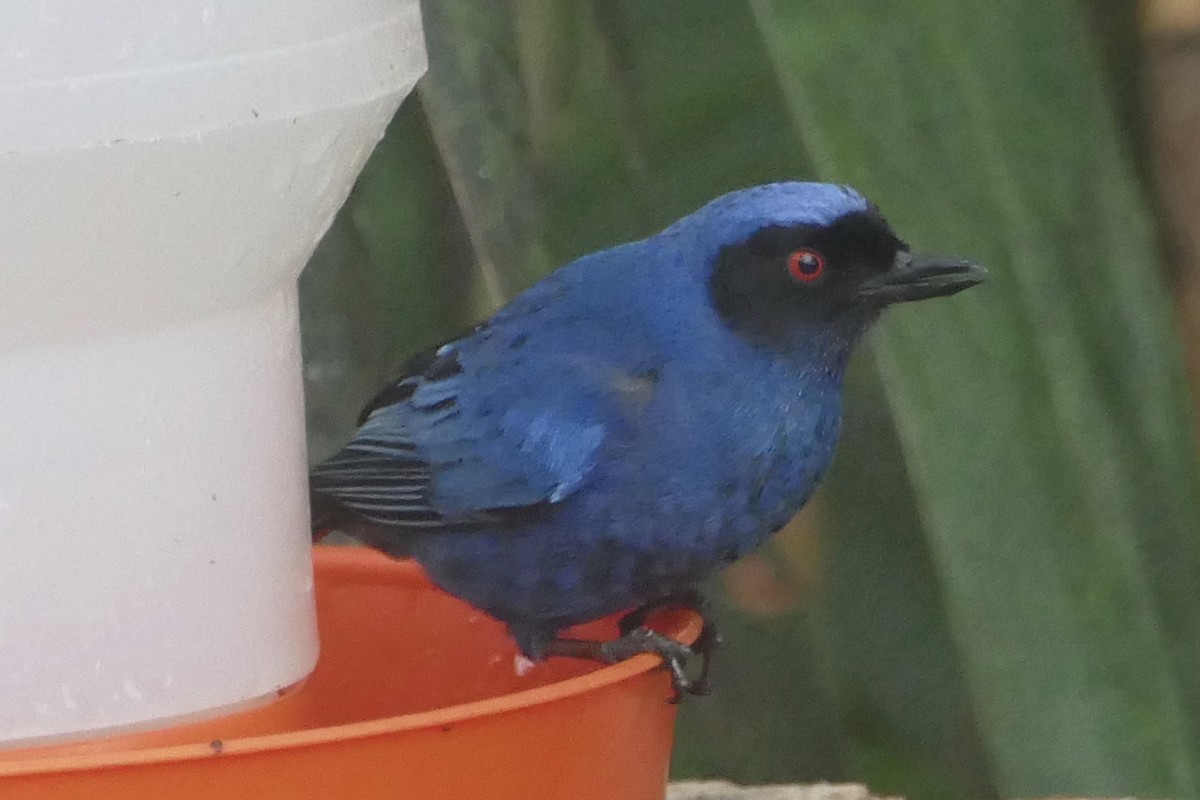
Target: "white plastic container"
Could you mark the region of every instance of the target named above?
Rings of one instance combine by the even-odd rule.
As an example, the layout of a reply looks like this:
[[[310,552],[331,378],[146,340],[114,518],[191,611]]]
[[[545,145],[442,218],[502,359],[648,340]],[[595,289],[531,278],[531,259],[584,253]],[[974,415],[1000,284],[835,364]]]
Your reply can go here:
[[[295,279],[395,110],[426,66],[417,0],[42,0],[0,4],[0,746],[174,723],[262,702],[308,675],[318,654],[312,597]]]

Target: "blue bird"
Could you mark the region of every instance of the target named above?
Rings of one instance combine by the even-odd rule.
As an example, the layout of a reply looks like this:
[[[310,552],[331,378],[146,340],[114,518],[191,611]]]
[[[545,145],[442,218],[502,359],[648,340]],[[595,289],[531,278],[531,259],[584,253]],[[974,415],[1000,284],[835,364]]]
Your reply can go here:
[[[652,237],[584,256],[547,276],[466,335],[418,358],[366,407],[352,441],[310,473],[315,528],[342,527],[390,555],[415,557],[437,585],[504,622],[524,655],[534,660],[557,654],[612,662],[646,650],[661,653],[674,673],[677,692],[707,692],[707,658],[701,679],[690,678],[682,668],[689,649],[639,626],[648,609],[694,599],[697,583],[755,548],[800,510],[828,469],[839,433],[843,374],[854,345],[889,304],[952,294],[981,282],[985,270],[969,261],[918,257],[893,232],[877,208],[852,188],[820,183],[785,182],[754,187],[721,196]],[[562,628],[634,608],[618,639],[600,643],[561,638]]]

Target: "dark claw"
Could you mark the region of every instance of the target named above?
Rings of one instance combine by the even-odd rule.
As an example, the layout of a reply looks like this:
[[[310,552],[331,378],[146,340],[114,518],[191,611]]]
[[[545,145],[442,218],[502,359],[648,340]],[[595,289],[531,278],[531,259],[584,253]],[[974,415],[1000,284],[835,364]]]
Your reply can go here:
[[[704,601],[697,592],[688,591],[673,594],[626,614],[619,622],[620,637],[604,642],[585,640],[556,638],[547,643],[542,655],[586,659],[612,664],[643,653],[652,653],[662,657],[665,669],[671,672],[674,692],[671,703],[680,703],[685,696],[703,696],[711,693],[710,672],[712,657],[720,642],[716,628],[704,613]],[[657,610],[679,607],[689,608],[700,614],[703,620],[703,627],[699,637],[691,647],[645,626],[647,619]],[[700,668],[693,679],[688,668],[696,655],[701,659]]]
[[[675,695],[671,702],[678,702],[684,694],[690,692],[691,682],[686,671],[685,666],[693,654],[691,649],[679,642],[649,628],[639,627],[622,634],[619,638],[601,644],[601,652],[612,664],[642,653],[653,653],[663,658],[665,668],[671,672]]]
[[[700,636],[690,648],[683,648],[687,655],[682,658],[657,651],[664,659],[664,666],[672,672],[675,695],[671,702],[679,703],[685,695],[704,696],[712,691],[710,676],[712,658],[721,640],[715,626],[707,615],[707,603],[696,590],[682,590],[668,595],[658,600],[636,609],[623,616],[619,622],[619,629],[623,639],[638,630],[644,630],[645,623],[652,614],[660,610],[670,608],[687,608],[702,616],[703,626]],[[694,679],[689,677],[685,667],[692,656],[699,656],[701,660],[700,671]]]

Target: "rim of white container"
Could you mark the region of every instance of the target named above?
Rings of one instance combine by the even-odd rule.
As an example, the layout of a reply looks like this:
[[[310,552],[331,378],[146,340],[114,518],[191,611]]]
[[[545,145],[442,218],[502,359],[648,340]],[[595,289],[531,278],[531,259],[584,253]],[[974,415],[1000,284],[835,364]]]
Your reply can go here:
[[[15,68],[13,58],[0,59],[0,154],[25,153],[193,135],[249,124],[256,120],[276,120],[297,117],[314,110],[357,104],[395,92],[399,76],[423,72],[426,63],[421,34],[419,5],[416,0],[392,1],[387,16],[311,40],[277,44],[269,49],[229,52],[172,63],[159,63],[132,69],[109,68],[98,72],[31,78]],[[289,6],[330,6],[329,0],[292,0]],[[300,37],[312,31],[289,32]],[[0,51],[5,46],[0,32]]]

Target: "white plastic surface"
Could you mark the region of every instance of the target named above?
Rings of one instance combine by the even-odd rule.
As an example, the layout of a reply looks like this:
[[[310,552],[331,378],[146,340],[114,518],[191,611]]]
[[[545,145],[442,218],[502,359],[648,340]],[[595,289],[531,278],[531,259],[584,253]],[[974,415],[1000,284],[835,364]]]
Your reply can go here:
[[[295,279],[403,97],[425,65],[417,0],[41,0],[0,4],[0,555],[0,745],[178,721],[262,701],[309,674],[317,654],[309,558],[303,415]]]

